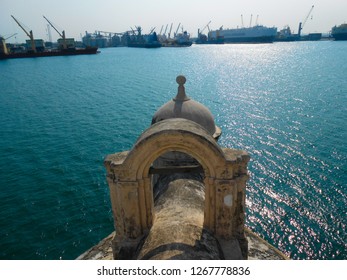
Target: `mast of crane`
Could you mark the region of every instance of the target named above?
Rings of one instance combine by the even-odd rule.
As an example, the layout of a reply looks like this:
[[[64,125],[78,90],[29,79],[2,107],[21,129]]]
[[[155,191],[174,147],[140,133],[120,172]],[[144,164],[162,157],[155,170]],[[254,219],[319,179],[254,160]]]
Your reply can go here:
[[[165,30],[163,34],[165,37],[166,35],[167,30],[168,26],[168,23],[165,28]]]
[[[4,54],[7,55],[9,53],[7,47],[6,43],[5,38],[3,38],[0,34],[0,54]]]
[[[44,16],[43,16],[53,29],[60,35],[63,40],[63,49],[67,49],[67,45],[66,40],[65,31],[61,31],[63,32],[61,34],[54,25]]]
[[[253,26],[252,25],[252,21],[253,15],[251,14],[249,27]]]
[[[52,42],[52,37],[51,33],[50,26],[51,25],[47,24],[47,31],[49,42],[53,43]]]
[[[35,43],[32,30],[29,32],[28,33],[25,29],[12,14],[11,16],[19,26],[26,34],[30,39],[32,51],[35,53],[37,52]]]
[[[304,26],[312,11],[314,7],[314,6],[313,4],[309,12],[304,20],[304,21],[299,23],[298,33],[298,37],[302,36],[301,35],[301,32]]]
[[[9,54],[9,52],[6,44],[6,40],[18,34],[17,33],[10,35],[11,36],[4,38],[1,34],[0,37],[0,54],[5,54],[5,55]]]
[[[209,31],[211,31],[209,29],[209,25],[211,22],[210,20],[200,31],[198,28],[198,36],[200,36],[205,29],[206,29],[207,26]]]
[[[180,22],[177,28],[175,34],[174,32],[174,37],[176,37],[180,26],[181,24]]]
[[[168,34],[168,38],[170,38],[171,34],[171,30],[172,30],[173,23],[171,23],[170,30]]]
[[[8,37],[7,37],[3,39],[7,40],[11,38],[16,35],[18,34],[16,33],[13,34]],[[1,34],[0,36],[1,38]]]

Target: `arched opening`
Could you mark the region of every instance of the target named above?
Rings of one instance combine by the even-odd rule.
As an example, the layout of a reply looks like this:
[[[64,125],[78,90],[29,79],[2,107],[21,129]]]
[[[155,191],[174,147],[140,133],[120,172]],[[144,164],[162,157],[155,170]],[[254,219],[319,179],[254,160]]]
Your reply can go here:
[[[178,159],[187,158],[187,162],[180,163],[180,166],[172,166],[167,169],[176,168],[172,171],[178,173],[177,169],[185,169],[191,172],[200,170],[202,171],[206,197],[204,204],[204,226],[210,230],[215,231],[215,190],[213,190],[213,185],[216,178],[222,178],[229,173],[224,171],[226,167],[226,160],[223,152],[214,139],[206,130],[196,123],[185,119],[176,118],[159,122],[153,125],[141,135],[124,161],[124,165],[128,166],[134,179],[140,183],[139,192],[139,207],[143,232],[150,229],[153,223],[154,213],[153,209],[154,205],[152,175],[153,169],[157,168],[155,163],[165,161],[170,165],[174,159]],[[174,155],[173,158],[167,159],[167,155]],[[128,178],[125,180],[131,180],[128,173]]]
[[[241,151],[220,148],[213,137],[206,130],[196,123],[185,119],[170,119],[154,124],[141,135],[133,147],[131,151],[110,155],[105,161],[117,234],[114,243],[115,253],[126,248],[130,255],[138,246],[138,242],[144,238],[151,230],[154,223],[161,224],[157,221],[167,221],[169,216],[161,216],[155,217],[155,200],[157,195],[166,188],[165,183],[173,196],[178,199],[176,204],[168,204],[161,208],[165,210],[177,208],[177,212],[172,212],[171,217],[179,216],[188,223],[187,217],[195,217],[193,213],[197,208],[192,204],[190,215],[183,207],[176,207],[180,202],[189,196],[178,192],[182,190],[190,191],[194,189],[200,209],[199,213],[200,221],[199,227],[212,233],[216,238],[229,240],[237,236],[243,236],[243,205],[239,214],[236,210],[238,192],[242,192],[242,202],[244,198],[244,186],[247,179],[246,168],[249,156]],[[179,180],[185,180],[179,182],[179,187],[169,184]],[[204,187],[204,198],[198,195]],[[197,184],[192,184],[191,178],[194,178]],[[160,202],[156,202],[156,206],[160,207]],[[163,186],[157,185],[159,181]],[[170,194],[165,191],[165,195]]]
[[[206,191],[204,170],[199,161],[189,154],[181,151],[172,150],[164,153],[153,162],[149,170],[150,178],[153,194],[153,224],[149,231],[142,240],[135,255],[139,259],[223,259],[223,254],[218,241],[213,235],[212,232],[204,227],[205,207]]]
[[[156,159],[152,164],[149,170],[149,174],[151,175],[151,181],[153,192],[154,203],[160,195],[167,189],[169,182],[180,179],[193,180],[201,183],[202,185],[204,182],[205,176],[203,168],[199,161],[187,153],[175,151],[171,151],[165,153]]]

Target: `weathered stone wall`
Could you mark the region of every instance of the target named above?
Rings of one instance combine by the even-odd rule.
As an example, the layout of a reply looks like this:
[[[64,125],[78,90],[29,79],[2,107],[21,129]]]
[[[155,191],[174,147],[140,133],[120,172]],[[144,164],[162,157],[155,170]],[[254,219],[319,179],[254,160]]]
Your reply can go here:
[[[245,227],[245,232],[248,243],[248,260],[288,260],[289,258],[281,252],[279,250],[251,231]],[[102,240],[96,245],[91,248],[79,256],[77,260],[113,260],[112,245],[112,241],[116,233],[114,232]]]
[[[131,151],[110,155],[106,158],[105,163],[110,191],[113,212],[117,234],[114,240],[114,259],[121,259],[134,258],[138,245],[149,233],[154,225],[155,218],[153,184],[163,179],[154,179],[151,170],[162,171],[155,166],[155,162],[162,156],[171,153],[181,153],[186,154],[188,159],[192,158],[198,165],[190,171],[200,170],[199,177],[203,179],[202,183],[205,189],[205,197],[202,210],[203,218],[202,228],[213,235],[223,245],[224,257],[230,259],[247,258],[247,240],[244,234],[245,208],[245,196],[246,182],[248,178],[247,167],[249,157],[247,152],[225,148],[221,149],[214,138],[202,127],[197,123],[184,119],[176,118],[162,121],[154,124],[141,135]],[[182,173],[182,161],[169,168],[164,166],[165,170],[172,174]],[[171,215],[176,215],[173,211]]]
[[[177,96],[162,106],[152,118],[152,124],[137,140],[132,150],[109,155],[105,160],[116,234],[107,238],[98,245],[81,256],[80,259],[100,258],[109,258],[109,241],[112,237],[113,259],[245,259],[254,257],[249,252],[249,241],[256,257],[269,257],[275,259],[280,255],[265,242],[257,242],[257,238],[245,230],[245,212],[246,182],[248,178],[247,165],[250,158],[245,151],[219,147],[217,141],[222,131],[215,125],[213,116],[208,108],[186,96],[184,85],[187,79],[183,76],[178,76],[176,80],[179,86]]]

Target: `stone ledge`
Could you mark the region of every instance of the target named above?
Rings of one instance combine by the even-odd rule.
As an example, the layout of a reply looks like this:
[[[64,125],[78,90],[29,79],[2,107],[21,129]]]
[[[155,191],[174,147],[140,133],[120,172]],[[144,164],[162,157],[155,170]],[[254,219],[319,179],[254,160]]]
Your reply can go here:
[[[91,248],[78,257],[76,260],[111,260],[113,259],[112,246],[112,240],[115,236],[115,232],[112,233],[102,240],[96,245]]]
[[[254,233],[249,229],[245,227],[245,232],[248,242],[249,249],[248,254],[248,260],[288,260],[289,258],[284,254],[276,248]],[[96,245],[91,248],[78,257],[76,260],[113,260],[112,247],[112,240],[115,234],[115,231],[108,236],[102,240]]]
[[[262,238],[257,235],[249,229],[245,227],[245,232],[248,242],[248,249],[249,247],[248,256],[248,260],[289,260],[289,258],[283,253],[278,249],[270,244]]]

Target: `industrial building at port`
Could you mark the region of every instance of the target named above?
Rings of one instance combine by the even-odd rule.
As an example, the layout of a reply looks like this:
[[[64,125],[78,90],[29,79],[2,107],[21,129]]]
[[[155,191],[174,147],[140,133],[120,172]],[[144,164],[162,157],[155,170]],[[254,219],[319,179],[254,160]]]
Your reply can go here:
[[[160,31],[155,28],[144,32],[140,26],[130,27],[130,30],[121,32],[107,31],[103,31],[97,30],[93,32],[86,31],[84,36],[81,35],[81,41],[77,41],[73,38],[65,38],[65,31],[61,32],[45,17],[49,24],[47,30],[49,36],[48,43],[41,39],[34,38],[33,31],[27,31],[23,27],[12,15],[12,17],[30,39],[26,43],[20,44],[9,44],[5,41],[17,34],[6,37],[0,35],[0,54],[2,58],[8,58],[10,53],[29,52],[38,52],[48,54],[48,51],[57,50],[67,50],[87,48],[94,48],[121,47],[120,46],[153,48],[162,47],[185,47],[190,46],[194,43],[199,44],[249,43],[263,43],[282,42],[305,41],[334,40],[347,40],[347,24],[343,24],[331,27],[331,32],[324,34],[318,32],[306,34],[303,31],[306,23],[311,17],[314,6],[312,6],[303,21],[299,22],[297,31],[294,33],[288,25],[279,30],[275,27],[268,27],[258,24],[258,15],[253,25],[251,15],[249,24],[244,24],[243,17],[241,14],[241,25],[235,28],[223,28],[223,25],[217,29],[210,28],[211,21],[197,31],[197,37],[192,37],[190,33],[184,30],[180,22],[177,26],[173,24],[162,25]],[[52,42],[51,27],[62,37],[56,42]]]

